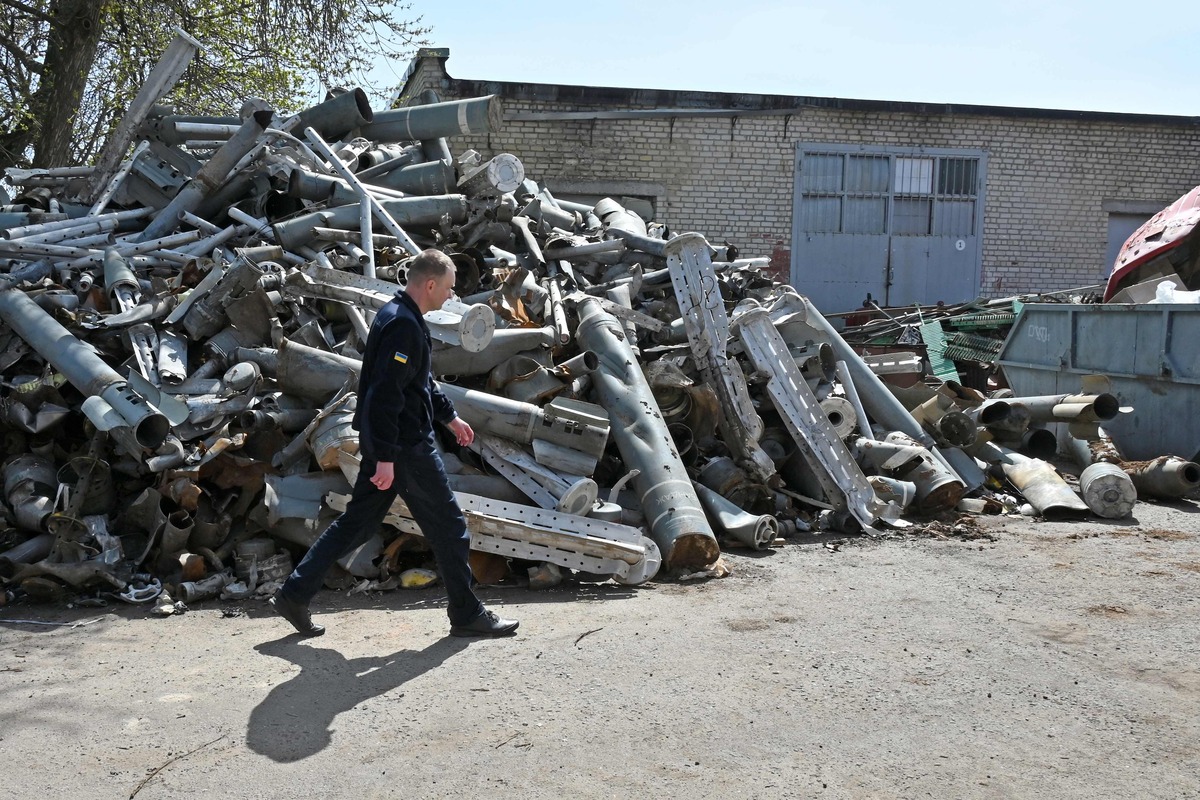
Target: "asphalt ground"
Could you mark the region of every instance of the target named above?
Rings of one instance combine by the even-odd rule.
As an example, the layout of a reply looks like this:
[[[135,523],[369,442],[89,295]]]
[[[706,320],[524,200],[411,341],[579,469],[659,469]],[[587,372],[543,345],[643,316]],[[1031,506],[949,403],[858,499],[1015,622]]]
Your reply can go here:
[[[1136,505],[1132,520],[1045,522],[1019,517],[982,517],[877,539],[845,538],[790,544],[762,553],[727,551],[728,578],[690,581],[656,580],[639,588],[568,582],[554,589],[488,588],[484,602],[522,623],[517,636],[493,641],[450,638],[439,588],[352,595],[323,591],[312,608],[326,635],[302,640],[262,601],[197,603],[185,614],[159,619],[132,605],[87,609],[18,605],[0,609],[0,796],[89,798],[462,797],[899,798],[1200,797],[1200,678],[1196,620],[1200,605],[1200,505],[1183,502]]]

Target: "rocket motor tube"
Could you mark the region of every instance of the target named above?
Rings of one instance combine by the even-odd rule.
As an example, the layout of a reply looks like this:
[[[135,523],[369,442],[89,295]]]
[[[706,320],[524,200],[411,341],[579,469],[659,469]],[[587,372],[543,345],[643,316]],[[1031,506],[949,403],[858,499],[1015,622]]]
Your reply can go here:
[[[622,323],[601,308],[598,300],[590,298],[580,302],[578,309],[580,321],[575,335],[581,346],[597,353],[600,367],[591,375],[599,401],[606,407],[613,421],[611,433],[627,466],[640,471],[634,481],[652,538],[659,547],[667,567],[702,568],[714,562],[719,555],[719,547],[700,501],[658,409],[638,362],[627,342]]]

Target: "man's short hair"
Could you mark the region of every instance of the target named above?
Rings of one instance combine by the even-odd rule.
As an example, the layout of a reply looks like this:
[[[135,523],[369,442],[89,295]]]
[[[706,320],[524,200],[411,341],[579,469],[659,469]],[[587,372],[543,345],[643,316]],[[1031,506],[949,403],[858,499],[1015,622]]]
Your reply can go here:
[[[454,263],[446,254],[439,250],[430,248],[422,251],[407,264],[407,284],[416,284],[431,279],[439,279],[455,269]]]

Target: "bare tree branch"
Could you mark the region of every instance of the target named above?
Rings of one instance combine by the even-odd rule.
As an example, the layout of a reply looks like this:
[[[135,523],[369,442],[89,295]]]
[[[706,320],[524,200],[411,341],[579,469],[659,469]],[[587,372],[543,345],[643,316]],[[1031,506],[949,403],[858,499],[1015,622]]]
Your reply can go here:
[[[372,86],[365,78],[375,59],[399,60],[407,56],[429,31],[417,19],[408,19],[409,4],[384,0],[121,0],[0,0],[6,10],[0,29],[0,169],[23,161],[44,164],[66,158],[85,161],[94,156],[169,44],[176,24],[205,45],[163,102],[175,106],[179,113],[230,114],[249,96],[258,96],[282,111],[296,111],[315,101],[313,87],[357,85],[381,97],[390,86]],[[73,22],[82,9],[100,10],[96,29],[84,37]]]
[[[32,58],[22,49],[20,45],[9,38],[0,32],[0,47],[3,47],[27,72],[39,75],[43,73],[43,68],[42,64]]]
[[[35,19],[40,22],[47,24],[51,23],[51,17],[47,14],[39,9],[16,0],[0,0],[0,4],[14,9],[19,12]]]

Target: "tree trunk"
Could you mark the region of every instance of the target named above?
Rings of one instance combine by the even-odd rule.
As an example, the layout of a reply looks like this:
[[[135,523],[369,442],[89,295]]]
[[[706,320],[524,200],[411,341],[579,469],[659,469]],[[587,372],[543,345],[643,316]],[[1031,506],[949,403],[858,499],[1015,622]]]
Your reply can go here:
[[[87,79],[94,62],[102,31],[100,21],[105,0],[53,0],[49,14],[53,19],[41,82],[31,104],[35,119],[33,166],[38,167],[69,166],[73,159],[71,146],[74,136],[73,127]]]
[[[31,132],[28,127],[22,125],[0,136],[0,172],[10,167],[22,165],[24,152],[29,146],[31,139]]]

